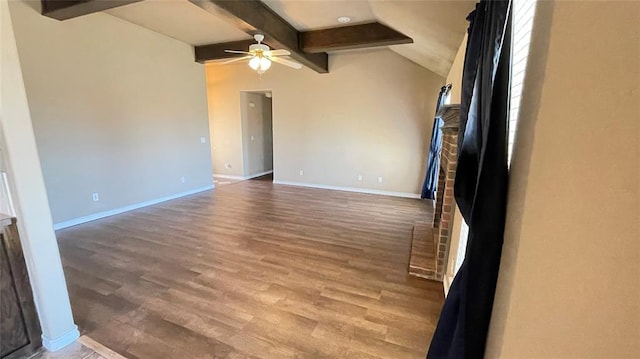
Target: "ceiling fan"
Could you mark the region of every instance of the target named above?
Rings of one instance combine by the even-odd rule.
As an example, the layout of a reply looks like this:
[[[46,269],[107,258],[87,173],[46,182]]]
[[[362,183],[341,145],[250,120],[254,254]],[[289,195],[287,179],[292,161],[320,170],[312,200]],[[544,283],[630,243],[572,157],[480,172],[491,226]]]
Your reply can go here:
[[[254,38],[258,43],[250,45],[249,51],[225,50],[226,53],[245,54],[245,56],[231,59],[220,64],[227,64],[249,59],[248,63],[251,68],[260,74],[264,73],[271,67],[271,63],[274,62],[296,69],[301,69],[302,65],[300,63],[281,57],[292,55],[289,51],[283,49],[271,50],[270,47],[262,43],[264,39],[264,35],[255,33]]]

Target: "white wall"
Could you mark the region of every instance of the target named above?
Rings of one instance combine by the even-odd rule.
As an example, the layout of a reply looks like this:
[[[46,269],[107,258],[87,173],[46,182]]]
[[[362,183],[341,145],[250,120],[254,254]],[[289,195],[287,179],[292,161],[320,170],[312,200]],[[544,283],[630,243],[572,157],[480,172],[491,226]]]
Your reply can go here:
[[[272,115],[272,100],[261,93],[241,92],[241,111],[243,151],[243,177],[251,177],[273,170]]]
[[[62,22],[41,16],[37,10],[20,1],[13,1],[11,7],[20,58],[23,66],[26,90],[54,222],[61,222],[206,187],[212,185],[208,121],[204,67],[194,62],[193,51],[190,46],[103,13],[97,13]],[[100,202],[92,202],[92,192],[99,192]]]
[[[0,142],[3,170],[7,171],[22,246],[42,331],[43,345],[52,351],[76,340],[79,333],[73,321],[68,295],[50,212],[34,136],[14,34],[8,2],[3,0],[0,4],[0,134]]]
[[[239,92],[244,91],[271,90],[273,94],[274,173],[276,181],[284,181],[385,191],[417,195],[424,179],[425,162],[437,95],[445,79],[388,50],[335,54],[330,57],[330,74],[318,74],[308,69],[294,70],[275,64],[261,78],[245,64],[223,66],[212,64],[207,65],[207,79],[215,174],[241,175],[242,149]],[[358,175],[363,175],[363,181],[356,180]],[[231,169],[225,168],[226,162],[232,165]],[[378,183],[377,177],[382,177],[384,182]],[[298,175],[301,169],[305,175]]]
[[[540,1],[534,22],[530,58],[524,85],[520,116],[511,168],[505,240],[486,354],[487,358],[637,358],[640,350],[640,150],[640,2],[588,2]]]

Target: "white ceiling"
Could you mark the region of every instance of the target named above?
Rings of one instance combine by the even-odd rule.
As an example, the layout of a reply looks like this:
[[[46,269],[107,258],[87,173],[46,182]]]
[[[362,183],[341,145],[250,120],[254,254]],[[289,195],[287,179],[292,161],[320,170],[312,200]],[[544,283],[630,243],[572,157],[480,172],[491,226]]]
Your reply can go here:
[[[298,30],[313,30],[339,26],[344,26],[337,21],[337,17],[346,16],[352,19],[349,24],[372,22],[377,20],[368,1],[364,0],[261,0],[268,6],[292,25]]]
[[[104,11],[112,15],[130,22],[195,46],[223,42],[246,39],[251,39],[251,36],[238,29],[221,16],[215,16],[186,0],[146,0]]]
[[[262,0],[272,9],[299,30],[311,30],[339,26],[337,18],[341,16],[349,16],[352,20],[351,24],[375,21],[379,21],[413,38],[415,43],[391,46],[391,50],[442,76],[447,75],[467,27],[466,16],[474,7],[475,0]],[[112,15],[192,45],[200,45],[252,38],[237,28],[221,15],[214,15],[185,0],[147,0],[105,11]]]
[[[467,15],[475,8],[475,1],[463,0],[439,1],[417,1],[369,1],[374,13],[380,21],[412,38],[415,43],[406,45],[396,45],[389,47],[395,52],[445,77],[448,73],[468,26],[466,19]]]

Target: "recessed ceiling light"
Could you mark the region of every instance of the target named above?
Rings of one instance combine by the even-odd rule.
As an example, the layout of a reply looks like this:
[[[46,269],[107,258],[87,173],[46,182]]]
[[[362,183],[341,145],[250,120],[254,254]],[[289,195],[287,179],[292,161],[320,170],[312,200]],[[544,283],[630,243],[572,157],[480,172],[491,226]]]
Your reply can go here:
[[[340,23],[344,23],[342,24],[348,23],[352,20],[351,19],[350,17],[342,16],[337,19],[337,21]]]

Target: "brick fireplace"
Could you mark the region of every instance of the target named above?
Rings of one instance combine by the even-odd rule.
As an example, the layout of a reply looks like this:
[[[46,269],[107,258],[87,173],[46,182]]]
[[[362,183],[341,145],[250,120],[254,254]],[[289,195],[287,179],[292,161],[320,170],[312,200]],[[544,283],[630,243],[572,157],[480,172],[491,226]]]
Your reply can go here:
[[[446,267],[451,238],[455,205],[453,190],[457,160],[458,127],[459,123],[459,105],[448,105],[442,107],[436,116],[442,119],[444,123],[441,128],[442,134],[442,146],[440,154],[439,172],[433,218],[414,225],[412,241],[411,256],[409,266],[409,274],[428,279],[442,281]]]

